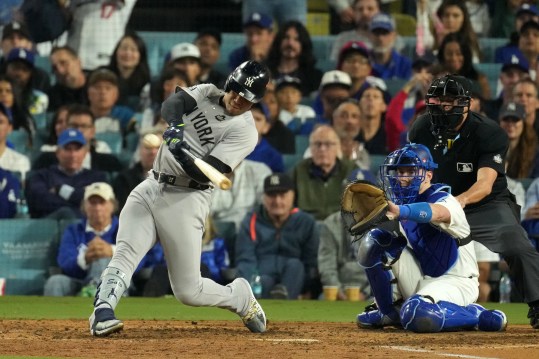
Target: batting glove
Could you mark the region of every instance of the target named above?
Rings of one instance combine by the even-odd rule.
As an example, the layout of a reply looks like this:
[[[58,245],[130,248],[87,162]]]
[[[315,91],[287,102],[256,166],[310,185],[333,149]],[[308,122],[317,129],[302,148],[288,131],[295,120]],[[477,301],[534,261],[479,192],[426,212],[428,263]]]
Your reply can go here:
[[[163,134],[163,138],[167,145],[170,151],[174,156],[177,161],[181,164],[187,163],[190,159],[183,149],[189,150],[190,146],[183,140],[184,134],[184,125],[182,122],[181,124],[171,125]]]

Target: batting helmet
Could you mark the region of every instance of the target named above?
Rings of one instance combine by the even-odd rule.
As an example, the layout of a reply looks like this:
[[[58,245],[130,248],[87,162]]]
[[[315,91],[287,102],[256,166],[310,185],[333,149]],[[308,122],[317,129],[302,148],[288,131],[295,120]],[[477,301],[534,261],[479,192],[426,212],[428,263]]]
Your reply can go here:
[[[380,168],[380,176],[385,192],[394,203],[399,204],[408,204],[414,202],[419,192],[420,186],[424,179],[426,171],[432,171],[439,166],[434,162],[429,150],[426,146],[419,144],[409,144],[389,154]],[[407,167],[412,173],[400,173],[397,168]],[[404,177],[409,181],[401,181]]]
[[[426,96],[426,102],[428,110],[434,130],[439,133],[443,133],[455,130],[462,121],[464,113],[464,108],[470,106],[471,92],[471,84],[469,80],[463,76],[453,75],[447,75],[433,81],[428,90]],[[447,110],[446,105],[442,105],[442,102],[451,104]]]
[[[250,102],[257,103],[264,97],[266,89],[270,76],[269,70],[263,65],[255,61],[247,61],[239,65],[228,77],[224,89],[227,92],[231,90],[235,92]]]

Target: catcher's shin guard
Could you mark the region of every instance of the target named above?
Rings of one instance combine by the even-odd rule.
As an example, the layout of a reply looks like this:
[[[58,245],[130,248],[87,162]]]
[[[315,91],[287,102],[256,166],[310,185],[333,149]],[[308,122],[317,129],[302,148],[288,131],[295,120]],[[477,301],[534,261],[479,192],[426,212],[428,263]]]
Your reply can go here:
[[[475,328],[478,323],[478,319],[476,315],[465,308],[456,304],[445,301],[441,301],[437,303],[433,303],[428,299],[419,295],[414,295],[406,300],[401,309],[400,313],[402,325],[405,329],[420,333],[430,333],[444,331],[450,331]]]
[[[130,278],[127,278],[127,274],[119,269],[111,267],[107,267],[103,272],[101,276],[101,281],[97,289],[94,302],[94,308],[102,307],[106,303],[113,310],[115,309],[120,299],[129,286],[125,283],[130,283]]]
[[[395,237],[389,232],[377,229],[374,229],[361,239],[358,250],[358,262],[365,270],[378,307],[382,314],[396,317],[397,313],[393,305],[393,291],[392,284],[396,282],[389,267],[385,266],[385,263],[393,263],[400,254],[407,242],[402,242],[401,237]]]

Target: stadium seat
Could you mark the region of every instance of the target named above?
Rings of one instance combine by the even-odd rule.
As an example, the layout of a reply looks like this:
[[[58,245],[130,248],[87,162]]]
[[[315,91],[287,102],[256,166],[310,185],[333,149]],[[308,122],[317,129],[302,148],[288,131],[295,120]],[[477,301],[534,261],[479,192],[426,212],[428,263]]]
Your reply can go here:
[[[295,138],[295,153],[301,156],[303,156],[303,155],[305,151],[309,146],[309,136],[303,135],[296,135]]]
[[[0,223],[0,243],[2,250],[0,254],[0,273],[6,280],[5,294],[10,295],[42,295],[44,283],[48,275],[50,267],[56,266],[56,258],[59,241],[59,229],[57,220],[47,219],[2,219]]]
[[[122,134],[119,132],[99,132],[101,133],[96,133],[95,138],[97,140],[103,141],[107,143],[111,149],[112,153],[113,154],[118,155],[120,154],[122,150],[123,140]]]
[[[29,146],[29,137],[28,133],[24,130],[20,129],[16,130],[14,130],[7,136],[7,140],[13,144],[15,150],[21,153],[26,154],[31,150]]]
[[[283,154],[283,160],[285,168],[285,172],[288,172],[293,169],[296,165],[298,163],[303,159],[303,154]]]
[[[371,165],[370,168],[371,172],[376,175],[379,173],[379,169],[382,164],[383,164],[387,156],[386,155],[382,155],[370,154]]]

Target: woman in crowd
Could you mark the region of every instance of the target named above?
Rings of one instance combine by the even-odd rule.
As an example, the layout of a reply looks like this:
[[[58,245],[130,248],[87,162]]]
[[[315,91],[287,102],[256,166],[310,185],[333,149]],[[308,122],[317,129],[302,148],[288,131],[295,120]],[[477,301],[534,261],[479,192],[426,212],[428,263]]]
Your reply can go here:
[[[146,46],[142,38],[133,31],[126,30],[125,34],[120,40],[114,50],[109,67],[114,72],[118,75],[119,85],[119,98],[117,104],[127,106],[131,108],[135,111],[141,111],[149,105],[150,71],[148,63]]]

